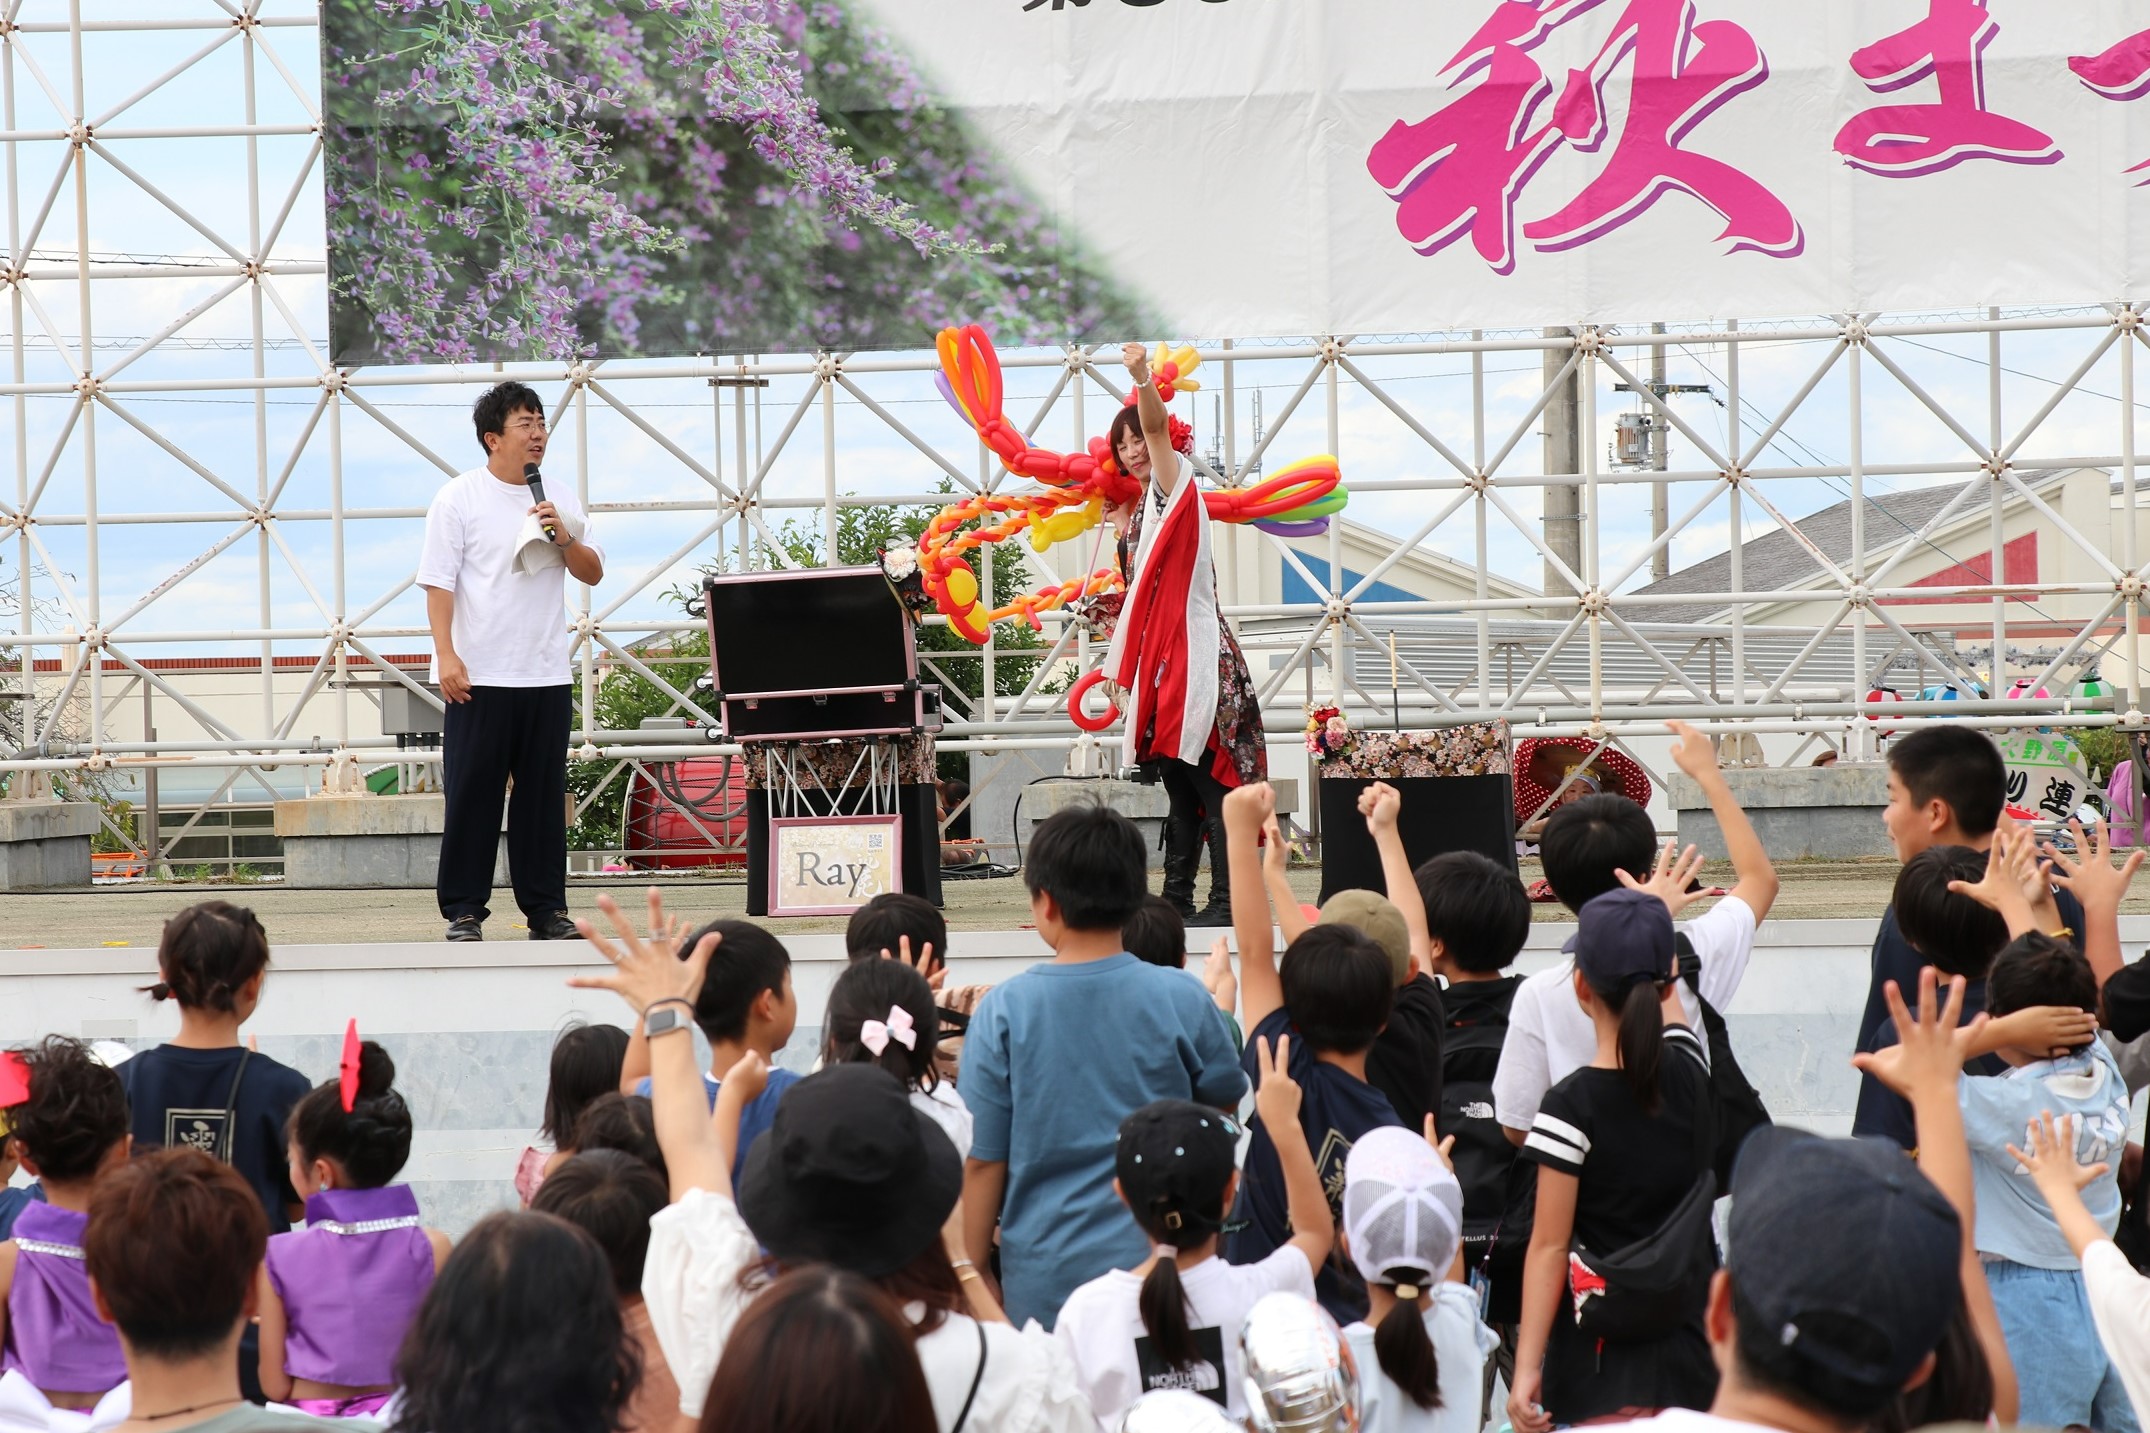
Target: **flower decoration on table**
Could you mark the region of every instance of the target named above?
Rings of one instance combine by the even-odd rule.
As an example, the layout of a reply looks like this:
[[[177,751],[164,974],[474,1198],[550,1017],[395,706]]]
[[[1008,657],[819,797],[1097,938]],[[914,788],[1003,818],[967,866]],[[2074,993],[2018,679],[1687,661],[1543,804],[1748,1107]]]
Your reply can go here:
[[[1332,705],[1310,709],[1305,737],[1306,748],[1310,754],[1327,761],[1346,755],[1354,736],[1347,719],[1338,707]]]
[[[1326,750],[1316,747],[1316,736],[1310,726],[1307,748],[1319,758],[1320,777],[1392,780],[1402,778],[1499,775],[1511,772],[1510,738],[1507,722],[1487,721],[1416,730],[1394,731],[1374,729],[1350,731],[1344,745]]]
[[[896,537],[877,553],[877,562],[884,576],[905,608],[914,618],[932,609],[934,601],[925,591],[915,540],[908,537]]]

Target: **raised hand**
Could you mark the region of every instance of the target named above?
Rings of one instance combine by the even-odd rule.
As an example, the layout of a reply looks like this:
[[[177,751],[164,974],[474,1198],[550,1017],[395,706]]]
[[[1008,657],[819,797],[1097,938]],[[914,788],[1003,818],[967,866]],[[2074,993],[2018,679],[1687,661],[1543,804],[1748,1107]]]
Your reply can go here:
[[[2144,849],[2136,848],[2115,866],[2108,823],[2100,819],[2088,835],[2078,820],[2068,823],[2076,847],[2073,858],[2049,841],[2043,847],[2050,862],[2049,873],[2051,882],[2071,891],[2086,909],[2116,910],[2146,856]]]
[[[1266,1127],[1273,1130],[1297,1123],[1302,1100],[1302,1090],[1289,1073],[1290,1035],[1280,1034],[1272,1044],[1257,1040],[1253,1042],[1257,1051],[1259,1082],[1255,1096],[1256,1108]]]
[[[1684,774],[1700,783],[1708,773],[1715,773],[1721,770],[1717,754],[1711,741],[1691,724],[1683,721],[1670,721],[1666,725],[1675,738],[1670,750],[1674,762]]]
[[[574,924],[587,941],[613,966],[605,974],[569,977],[570,987],[610,990],[627,1002],[639,1016],[661,1000],[683,1000],[691,1005],[701,987],[708,963],[722,937],[712,930],[684,958],[676,957],[668,944],[646,942],[637,933],[609,894],[597,897],[598,907],[616,929],[616,941],[600,935],[586,918],[576,918]]]
[[[946,977],[946,962],[936,960],[932,941],[923,942],[921,949],[914,958],[908,934],[901,934],[899,938],[899,948],[893,952],[886,948],[881,951],[882,958],[893,959],[910,966],[924,976],[931,991],[937,995],[943,990]]]
[[[2038,879],[2035,863],[2025,866],[2023,848],[2030,843],[2015,832],[2011,824],[2004,821],[1995,830],[1984,875],[1978,882],[1950,881],[1948,889],[1953,893],[1966,896],[1999,913],[2008,923],[2012,934],[2030,927],[2032,910],[2039,901],[2031,886]]]
[[[2110,1171],[2104,1161],[2087,1166],[2080,1164],[2076,1156],[2077,1118],[2072,1116],[2057,1118],[2047,1110],[2028,1129],[2029,1151],[2008,1144],[2007,1150],[2029,1173],[2033,1181],[2051,1204],[2053,1194],[2062,1192],[2077,1193]]]
[[[1228,828],[1251,832],[1260,830],[1275,814],[1275,792],[1266,781],[1243,785],[1228,792],[1222,804],[1222,814]]]
[[[1975,1036],[1989,1018],[1983,1012],[1959,1027],[1966,985],[1963,976],[1951,977],[1945,1005],[1938,998],[1938,974],[1930,965],[1920,971],[1917,1019],[1913,1019],[1895,982],[1886,983],[1883,994],[1898,1035],[1899,1044],[1877,1051],[1853,1055],[1853,1065],[1906,1099],[1922,1094],[1944,1094],[1953,1100],[1965,1063],[1974,1054]]]
[[[1369,832],[1376,835],[1395,827],[1400,809],[1400,794],[1388,783],[1376,781],[1360,792],[1357,804],[1358,811],[1366,819]]]
[[[726,1092],[736,1092],[740,1105],[750,1104],[765,1091],[770,1073],[770,1067],[766,1058],[759,1051],[749,1050],[724,1073],[719,1088]]]
[[[1123,345],[1122,360],[1134,383],[1138,388],[1149,381],[1150,374],[1147,349],[1141,342],[1130,342]]]
[[[1689,889],[1704,862],[1692,844],[1680,853],[1676,841],[1669,841],[1659,854],[1649,881],[1639,881],[1624,869],[1616,869],[1615,874],[1625,888],[1647,892],[1661,899],[1675,918],[1688,906],[1706,897],[1707,892]]]

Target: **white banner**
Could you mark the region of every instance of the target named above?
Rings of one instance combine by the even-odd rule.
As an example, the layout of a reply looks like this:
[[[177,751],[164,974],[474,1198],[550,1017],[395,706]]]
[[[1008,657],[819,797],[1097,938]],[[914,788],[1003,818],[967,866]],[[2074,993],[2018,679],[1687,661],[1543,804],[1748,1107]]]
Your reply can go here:
[[[1107,0],[853,0],[1098,264],[1186,337],[1376,333],[1649,318],[1684,319],[2106,301],[2138,296],[2150,265],[2150,7],[2037,0]]]

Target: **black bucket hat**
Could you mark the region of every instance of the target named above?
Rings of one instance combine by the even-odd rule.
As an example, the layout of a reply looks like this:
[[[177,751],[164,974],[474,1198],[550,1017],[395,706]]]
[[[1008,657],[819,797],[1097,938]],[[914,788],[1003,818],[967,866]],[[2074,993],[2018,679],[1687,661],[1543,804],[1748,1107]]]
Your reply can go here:
[[[930,1117],[913,1107],[901,1083],[887,1071],[867,1064],[842,1064],[807,1077],[785,1093],[769,1130],[751,1147],[741,1173],[737,1200],[741,1215],[763,1248],[782,1263],[824,1262],[873,1280],[906,1267],[935,1241],[962,1194],[963,1164],[952,1141]]]

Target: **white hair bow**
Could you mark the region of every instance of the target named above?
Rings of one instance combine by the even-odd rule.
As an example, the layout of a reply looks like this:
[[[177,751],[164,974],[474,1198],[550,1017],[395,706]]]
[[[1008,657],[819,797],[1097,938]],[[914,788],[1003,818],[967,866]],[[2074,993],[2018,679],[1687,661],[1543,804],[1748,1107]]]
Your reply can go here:
[[[887,1021],[867,1020],[862,1024],[859,1039],[877,1058],[884,1053],[892,1039],[915,1052],[917,1041],[914,1019],[908,1011],[899,1006],[892,1006]]]

